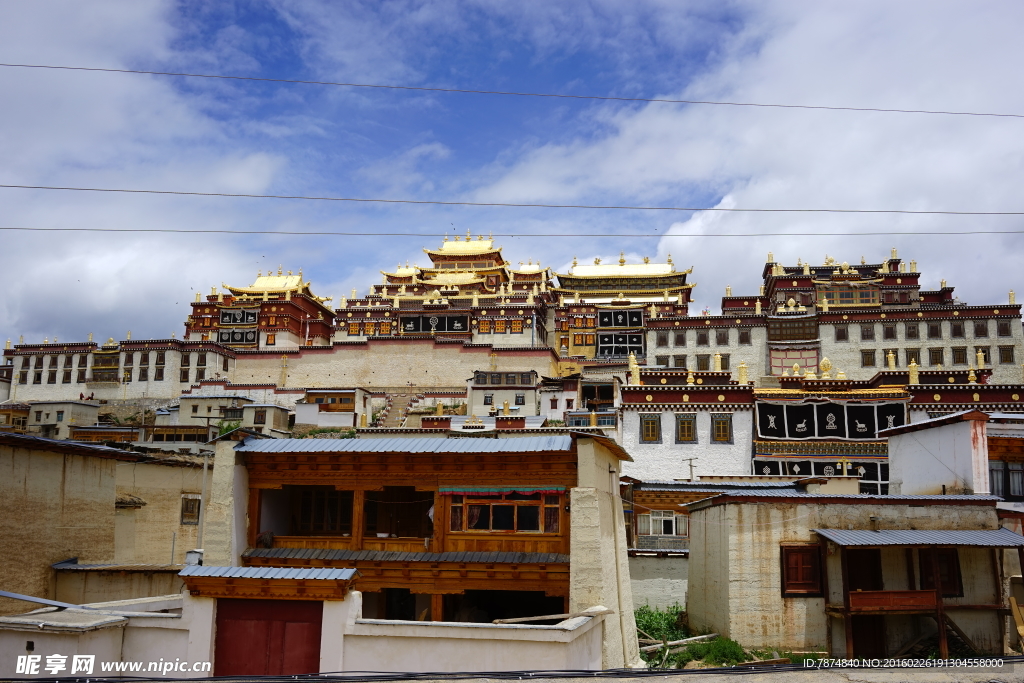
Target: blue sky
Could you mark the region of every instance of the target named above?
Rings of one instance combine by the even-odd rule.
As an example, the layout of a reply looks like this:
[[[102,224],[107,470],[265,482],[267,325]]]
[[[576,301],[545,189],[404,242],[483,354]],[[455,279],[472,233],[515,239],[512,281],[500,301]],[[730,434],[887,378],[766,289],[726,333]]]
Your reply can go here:
[[[132,75],[0,68],[0,183],[444,200],[653,205],[1020,210],[1024,120],[764,109],[396,91]],[[474,89],[1024,113],[1019,71],[1024,49],[1016,34],[1024,7],[1015,2],[751,2],[470,0],[175,2],[167,0],[40,0],[30,3],[0,0],[0,61]],[[714,238],[700,234],[1021,229],[1020,218],[687,213],[378,205],[273,200],[107,195],[0,189],[0,226],[392,232],[516,234],[500,240],[510,261],[538,259],[563,272],[572,259],[666,257],[694,270],[697,306],[716,309],[724,288],[754,293],[767,251],[784,261],[879,260],[893,246],[920,263],[927,287],[945,278],[968,303],[1002,302],[1009,288],[1021,292],[1021,240],[1018,236]],[[260,268],[301,269],[320,295],[336,296],[367,287],[400,261],[427,262],[421,250],[439,239],[0,232],[7,292],[0,299],[0,338],[71,339],[180,334],[195,289],[250,282]],[[546,238],[533,235],[595,233],[622,235],[608,238]]]

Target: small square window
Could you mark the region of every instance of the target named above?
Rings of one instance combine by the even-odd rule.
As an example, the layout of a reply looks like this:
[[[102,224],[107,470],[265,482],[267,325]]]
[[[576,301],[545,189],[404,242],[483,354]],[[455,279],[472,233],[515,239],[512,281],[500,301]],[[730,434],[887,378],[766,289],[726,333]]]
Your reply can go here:
[[[907,322],[905,326],[906,339],[910,340],[913,339],[920,339],[920,328],[918,323],[914,322]]]
[[[781,551],[782,595],[789,597],[816,597],[822,595],[822,577],[819,546],[805,545],[803,546],[782,546]]]
[[[1001,337],[1007,337],[1011,336],[1011,325],[1009,321],[999,320],[1001,321],[997,321],[997,335]]]
[[[1001,346],[998,348],[999,356],[999,362],[1002,364],[1015,364],[1015,348],[1012,346]]]
[[[502,374],[498,373],[492,373],[490,377],[490,383],[493,385],[498,385],[502,384]]]
[[[685,331],[675,333],[674,341],[676,346],[685,346],[686,342],[686,335]]]
[[[897,332],[895,324],[883,324],[883,338],[887,340],[893,340],[897,339]]]
[[[656,346],[660,347],[664,347],[668,346],[668,342],[669,336],[667,332],[658,332],[656,335]]]
[[[988,321],[974,321],[974,336],[977,338],[983,338],[988,337]]]
[[[673,366],[677,368],[684,369],[687,367],[686,362],[687,357],[684,355],[677,355],[673,357]]]
[[[942,328],[941,323],[937,322],[927,323],[927,333],[929,339],[942,339]]]
[[[704,331],[698,331],[696,345],[699,346],[709,346],[709,334],[706,330]]]
[[[931,348],[929,351],[929,366],[941,366],[944,362],[944,349],[940,348]]]
[[[848,326],[844,325],[837,325],[834,327],[835,333],[835,342],[844,342],[848,341],[849,337],[849,331]]]
[[[696,418],[696,414],[692,413],[684,413],[682,414],[676,414],[676,443],[697,443]]]
[[[952,355],[952,363],[955,365],[967,365],[967,347],[954,347],[951,349]]]
[[[699,354],[696,356],[697,362],[697,371],[709,371],[711,366],[711,356],[708,354]]]
[[[530,386],[534,384],[533,377],[532,373],[521,373],[521,378],[520,380],[522,385]]]
[[[515,405],[520,406],[525,406],[525,394],[517,393],[515,396]]]
[[[963,338],[965,335],[964,326],[963,322],[950,322],[950,336],[953,338]]]
[[[733,438],[732,429],[732,414],[711,414],[711,441],[714,443],[732,443]]]
[[[715,333],[716,341],[716,345],[721,346],[727,346],[729,343],[729,335],[728,330],[716,330]]]
[[[667,367],[669,364],[669,356],[665,355],[663,356],[655,356],[655,365]]]
[[[641,443],[661,443],[661,414],[642,414],[640,417],[640,439]]]
[[[740,345],[751,345],[751,332],[748,328],[739,330],[738,341]]]
[[[484,399],[483,401],[484,405],[493,405],[494,403],[494,398],[493,394],[486,394],[484,395]]]
[[[721,367],[722,371],[730,371],[730,354],[719,354],[721,361]]]
[[[912,362],[921,365],[920,349],[915,348],[913,349],[905,349],[904,353],[905,355],[906,365],[909,366]]]
[[[861,350],[861,363],[862,367],[876,367],[876,354],[875,350]]]
[[[875,338],[875,330],[873,324],[869,324],[867,325],[861,325],[861,331],[860,337],[862,341],[873,341]]]

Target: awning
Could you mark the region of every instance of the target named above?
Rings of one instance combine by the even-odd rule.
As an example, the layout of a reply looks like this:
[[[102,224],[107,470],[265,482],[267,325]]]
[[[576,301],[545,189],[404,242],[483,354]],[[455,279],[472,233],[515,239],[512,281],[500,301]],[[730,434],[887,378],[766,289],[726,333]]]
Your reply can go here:
[[[813,529],[815,533],[841,546],[964,546],[987,547],[1024,547],[1024,537],[1005,528],[994,530],[867,530]]]
[[[438,492],[442,495],[469,495],[478,494],[495,495],[515,493],[526,495],[541,493],[546,494],[559,494],[564,493],[566,487],[547,485],[545,486],[464,486],[440,487]]]

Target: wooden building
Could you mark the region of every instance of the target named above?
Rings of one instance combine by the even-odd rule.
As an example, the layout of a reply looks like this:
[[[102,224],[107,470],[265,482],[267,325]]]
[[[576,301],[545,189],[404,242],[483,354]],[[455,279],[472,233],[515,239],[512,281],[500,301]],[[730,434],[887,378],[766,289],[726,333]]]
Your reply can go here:
[[[223,538],[232,556],[208,553],[207,563],[240,562],[248,566],[305,567],[351,567],[361,573],[354,586],[365,594],[364,614],[369,617],[469,621],[570,612],[581,604],[605,604],[627,598],[607,571],[625,565],[624,525],[618,495],[618,468],[630,456],[607,437],[594,434],[564,433],[517,438],[397,438],[336,440],[256,439],[218,444],[218,462],[236,461],[243,468],[216,466],[207,548],[220,547],[214,539]],[[242,507],[225,499],[228,489],[247,492],[247,514],[235,518],[217,512]],[[599,511],[609,522],[589,516]]]

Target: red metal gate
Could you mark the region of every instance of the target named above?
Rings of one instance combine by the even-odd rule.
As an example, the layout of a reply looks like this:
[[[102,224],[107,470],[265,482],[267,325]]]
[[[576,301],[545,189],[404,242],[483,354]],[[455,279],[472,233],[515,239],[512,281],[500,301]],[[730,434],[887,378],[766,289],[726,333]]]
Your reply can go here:
[[[323,603],[317,601],[261,600],[229,599],[221,598],[217,606],[214,676],[243,675],[285,675],[315,673],[319,671]]]

